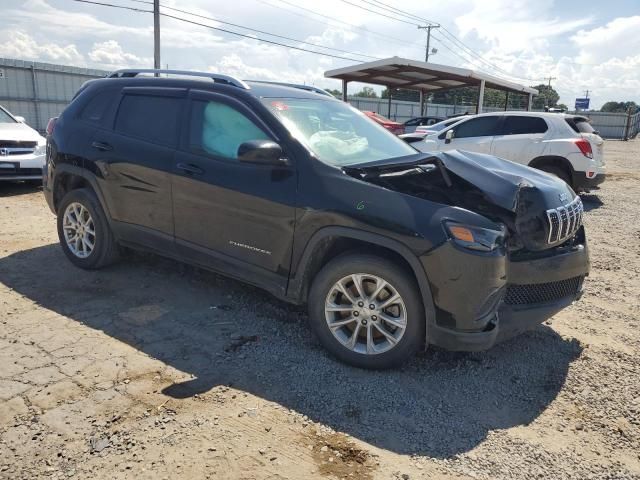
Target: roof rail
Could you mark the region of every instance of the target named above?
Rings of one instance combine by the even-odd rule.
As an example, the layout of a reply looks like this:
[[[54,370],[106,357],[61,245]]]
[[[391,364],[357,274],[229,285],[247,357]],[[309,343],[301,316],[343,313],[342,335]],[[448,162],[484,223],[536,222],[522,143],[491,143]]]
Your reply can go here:
[[[334,98],[334,96],[325,90],[315,86],[283,82],[260,80],[247,80],[256,83],[268,84],[273,85],[284,86],[299,89],[316,93]]]
[[[216,82],[223,83],[247,90],[250,89],[249,85],[244,81],[231,76],[224,75],[208,72],[187,71],[179,70],[157,69],[122,69],[113,72],[106,77],[109,78],[124,78],[135,77],[142,73],[161,74],[167,74],[189,76],[210,78]]]

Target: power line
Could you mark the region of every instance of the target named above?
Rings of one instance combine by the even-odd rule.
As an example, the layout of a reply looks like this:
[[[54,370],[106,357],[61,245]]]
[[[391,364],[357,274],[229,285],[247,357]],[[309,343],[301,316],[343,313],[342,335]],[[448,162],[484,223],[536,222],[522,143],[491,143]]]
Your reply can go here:
[[[439,40],[442,45],[444,39],[458,44],[458,48],[464,49],[468,55],[476,57],[488,67],[502,73],[502,75],[506,75],[519,80],[533,81],[537,81],[537,79],[516,76],[502,68],[488,61],[461,41],[445,27],[441,25],[443,38]],[[437,25],[437,22],[418,16],[397,8],[378,0],[360,0],[370,5],[374,2],[379,5],[378,8],[384,9],[390,11],[408,18],[428,23],[428,24]],[[393,19],[407,23],[412,23],[397,19],[369,9],[365,7],[359,6],[363,9]]]
[[[343,21],[334,17],[328,16],[285,0],[276,0],[289,6],[329,20],[363,32],[368,35],[374,35],[389,41],[399,44],[422,49],[422,45],[418,43],[413,43],[391,36]],[[275,5],[264,0],[256,0],[256,1],[274,8],[280,9],[290,13],[324,25],[335,26],[331,24],[289,9],[278,5]]]
[[[311,50],[300,47],[289,45],[274,41],[225,29],[208,25],[172,15],[164,13],[160,13],[161,16],[211,29],[240,37],[275,45],[295,50],[338,59],[351,61],[349,62],[358,61],[351,58]],[[103,6],[145,13],[153,13],[153,11],[140,9],[138,8],[90,0],[71,0],[76,2]]]
[[[174,11],[192,16],[217,22],[223,24],[271,36],[312,46],[342,53],[374,59],[379,59],[381,58],[357,52],[353,52],[337,48],[316,44],[293,38],[245,26],[211,17],[164,5],[159,6],[164,9]],[[154,2],[150,0],[131,0],[129,1],[145,4],[153,5]]]

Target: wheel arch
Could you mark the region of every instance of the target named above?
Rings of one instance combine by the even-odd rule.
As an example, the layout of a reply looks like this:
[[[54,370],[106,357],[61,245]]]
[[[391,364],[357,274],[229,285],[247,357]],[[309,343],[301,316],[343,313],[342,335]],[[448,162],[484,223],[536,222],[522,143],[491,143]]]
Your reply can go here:
[[[538,169],[543,170],[543,167],[548,166],[558,167],[564,170],[567,174],[570,179],[572,179],[574,175],[574,169],[570,161],[564,157],[556,155],[547,155],[534,158],[527,166]]]
[[[408,247],[393,239],[377,234],[345,227],[334,226],[321,228],[313,235],[307,245],[296,266],[295,273],[290,279],[287,290],[287,296],[296,303],[306,303],[310,286],[315,276],[328,261],[344,253],[351,251],[357,251],[362,252],[362,248],[367,248],[368,252],[400,261],[402,266],[412,275],[419,289],[423,304],[428,333],[429,326],[434,324],[436,314],[428,278],[421,263]]]
[[[57,167],[52,189],[53,199],[53,205],[56,213],[60,202],[64,196],[70,191],[81,188],[89,188],[95,193],[106,215],[109,222],[112,222],[107,205],[95,177],[84,169],[73,165],[64,164]]]

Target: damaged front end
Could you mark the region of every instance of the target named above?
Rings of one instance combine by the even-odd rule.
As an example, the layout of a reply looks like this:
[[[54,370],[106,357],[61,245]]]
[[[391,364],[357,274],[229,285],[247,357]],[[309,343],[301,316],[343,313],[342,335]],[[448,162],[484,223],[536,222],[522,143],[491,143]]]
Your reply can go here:
[[[475,226],[461,223],[459,232],[453,230],[457,220],[448,208],[448,217],[442,220],[445,241],[420,257],[429,281],[436,311],[435,324],[429,326],[428,341],[453,350],[478,350],[488,348],[496,342],[540,323],[571,303],[581,295],[583,278],[588,274],[589,264],[586,240],[582,223],[582,204],[578,196],[562,181],[546,173],[488,155],[467,152],[451,151],[416,156],[408,161],[378,162],[344,169],[347,174],[382,187],[443,205],[460,208],[480,215],[494,223],[496,228],[485,234]]]

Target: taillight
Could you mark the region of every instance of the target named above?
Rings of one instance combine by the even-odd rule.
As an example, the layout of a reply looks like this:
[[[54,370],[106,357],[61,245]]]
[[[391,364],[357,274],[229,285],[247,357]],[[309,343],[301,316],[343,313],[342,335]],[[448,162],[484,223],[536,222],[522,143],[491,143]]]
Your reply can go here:
[[[51,135],[53,133],[57,119],[58,119],[58,117],[54,117],[49,119],[46,127],[46,131],[47,135]]]
[[[593,158],[593,154],[592,149],[590,142],[585,139],[580,139],[575,141],[575,143],[580,150],[583,155],[591,159]]]

